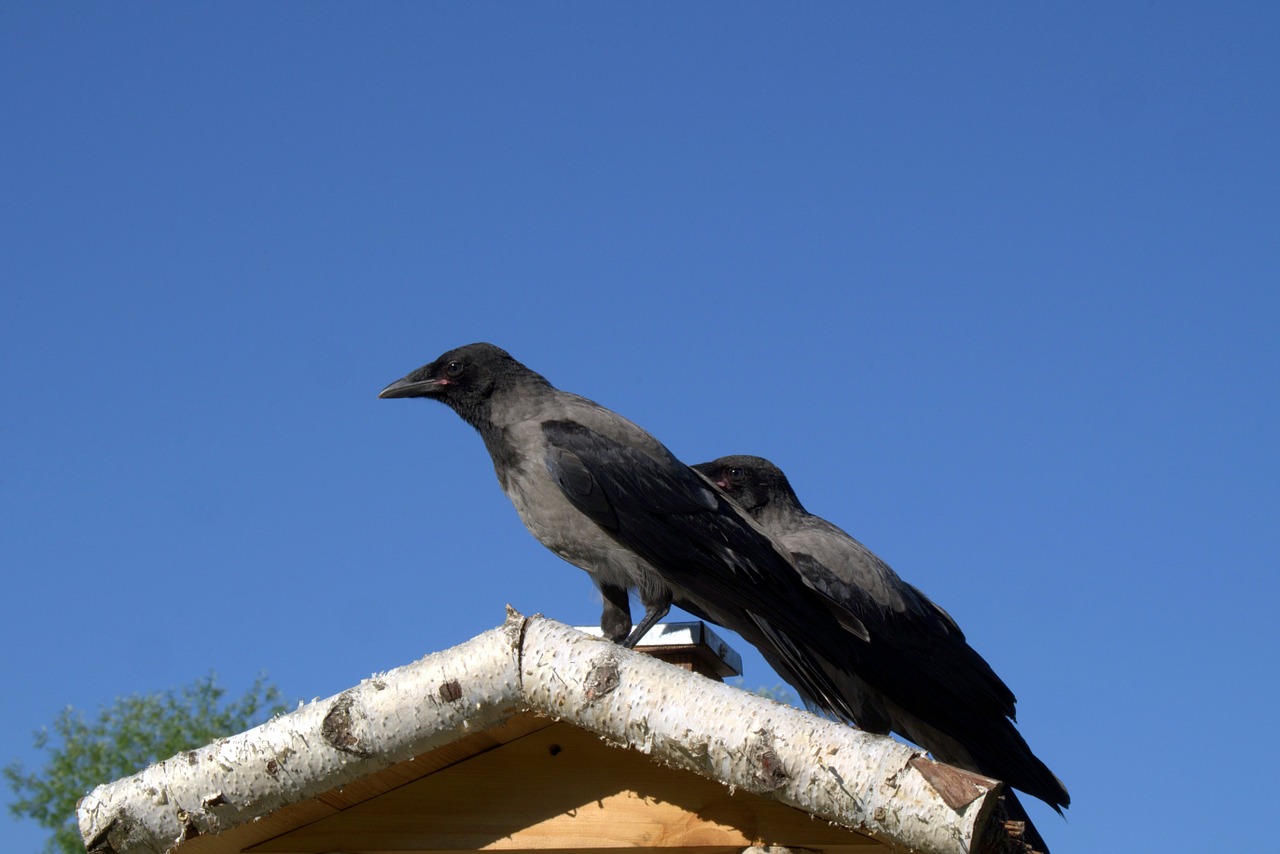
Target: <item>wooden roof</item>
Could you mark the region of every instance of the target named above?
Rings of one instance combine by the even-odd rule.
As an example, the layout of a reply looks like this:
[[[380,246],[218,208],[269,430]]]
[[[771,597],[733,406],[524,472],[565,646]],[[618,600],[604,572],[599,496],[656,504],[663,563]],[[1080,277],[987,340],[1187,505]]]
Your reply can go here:
[[[373,678],[336,697],[316,702],[245,733],[156,764],[135,776],[96,788],[78,807],[82,833],[91,854],[319,854],[325,852],[573,851],[594,854],[624,848],[695,854],[723,854],[754,846],[780,846],[838,853],[904,849],[936,853],[994,851],[1008,843],[995,818],[998,783],[932,762],[913,748],[813,716],[594,638],[550,620],[510,613],[506,624],[464,644]]]
[[[746,791],[734,791],[697,775],[663,766],[635,751],[612,748],[594,735],[572,725],[543,718],[526,718],[521,724],[535,726],[534,732],[246,849],[253,854],[301,854],[330,851],[460,852],[482,850],[511,852],[548,850],[594,852],[623,848],[644,851],[736,852],[753,845],[781,845],[827,851],[836,854],[887,850],[883,844],[861,834],[812,818],[808,814]]]

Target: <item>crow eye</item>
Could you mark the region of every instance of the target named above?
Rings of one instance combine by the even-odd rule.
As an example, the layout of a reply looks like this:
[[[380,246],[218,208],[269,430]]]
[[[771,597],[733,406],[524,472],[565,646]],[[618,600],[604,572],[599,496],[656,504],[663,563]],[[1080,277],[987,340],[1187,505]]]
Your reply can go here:
[[[729,478],[733,481],[737,482],[743,480],[745,474],[743,469],[739,467],[731,467],[728,472]]]
[[[462,374],[465,366],[461,361],[451,361],[446,365],[445,372],[449,377],[456,377]]]

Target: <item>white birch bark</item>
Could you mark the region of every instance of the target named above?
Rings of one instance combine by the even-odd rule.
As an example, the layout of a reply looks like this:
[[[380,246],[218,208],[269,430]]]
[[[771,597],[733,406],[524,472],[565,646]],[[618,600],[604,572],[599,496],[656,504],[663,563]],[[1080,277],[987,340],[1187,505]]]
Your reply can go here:
[[[78,818],[88,851],[104,854],[163,854],[191,836],[219,833],[496,724],[517,711],[530,710],[575,723],[615,744],[633,747],[664,763],[773,798],[906,849],[951,854],[975,851],[985,830],[994,782],[932,764],[917,751],[887,738],[867,734],[680,669],[540,617],[525,618],[509,609],[507,623],[466,643],[370,679],[335,697],[312,703],[248,731],[155,764],[136,775],[98,787],[79,803]]]
[[[973,852],[991,806],[987,797],[997,783],[932,763],[920,751],[883,736],[869,734],[605,643],[550,620],[531,620],[526,627],[521,668],[524,695],[529,705],[593,731],[610,741],[642,751],[663,762],[791,805],[815,815],[913,851]],[[940,774],[959,788],[946,798],[924,775],[936,778]]]
[[[219,832],[270,814],[285,805],[300,802],[499,722],[521,707],[516,669],[518,624],[509,623],[453,648],[369,679],[335,697],[313,702],[247,731],[160,762],[133,776],[98,787],[80,801],[77,812],[82,836],[89,851],[153,854],[169,851],[188,837]]]

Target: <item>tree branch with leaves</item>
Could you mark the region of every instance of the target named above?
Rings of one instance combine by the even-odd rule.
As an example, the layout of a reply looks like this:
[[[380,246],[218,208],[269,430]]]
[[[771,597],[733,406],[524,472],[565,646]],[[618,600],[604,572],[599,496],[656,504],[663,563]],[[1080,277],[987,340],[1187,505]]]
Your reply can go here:
[[[17,760],[0,770],[16,799],[8,806],[14,815],[31,819],[52,832],[43,850],[48,854],[83,854],[84,848],[75,817],[76,802],[94,786],[128,776],[164,758],[243,731],[287,710],[279,690],[260,676],[238,700],[225,700],[226,691],[211,674],[179,689],[120,697],[91,717],[72,707],[65,708],[51,725],[34,733],[35,747],[47,756],[43,768],[28,773]]]

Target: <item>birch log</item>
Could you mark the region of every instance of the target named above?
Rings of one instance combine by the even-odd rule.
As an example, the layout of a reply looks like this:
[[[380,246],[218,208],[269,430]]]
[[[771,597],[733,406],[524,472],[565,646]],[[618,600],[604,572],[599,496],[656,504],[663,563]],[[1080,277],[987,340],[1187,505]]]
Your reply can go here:
[[[335,697],[313,702],[245,732],[159,762],[133,776],[98,787],[79,802],[77,814],[87,851],[105,854],[162,854],[190,837],[221,832],[322,793],[501,721],[521,707],[516,667],[520,620],[509,618],[506,624],[453,648],[369,679]]]
[[[666,764],[769,797],[907,849],[953,854],[984,850],[997,783],[929,762],[920,752],[888,738],[867,734],[697,675],[537,616],[527,619],[510,609],[505,624],[461,645],[365,681],[336,697],[314,702],[253,729],[155,764],[131,777],[97,787],[78,804],[80,830],[90,854],[163,854],[195,835],[219,833],[496,724],[518,711],[533,711],[576,724],[617,745],[637,749]]]
[[[908,849],[935,852],[970,852],[979,850],[998,783],[929,761],[919,750],[675,668],[657,660],[588,637],[552,620],[532,620],[527,623],[521,664],[522,692],[530,706],[574,723],[620,745],[637,749],[668,764],[792,805],[814,815]],[[956,788],[944,797],[942,780]]]

